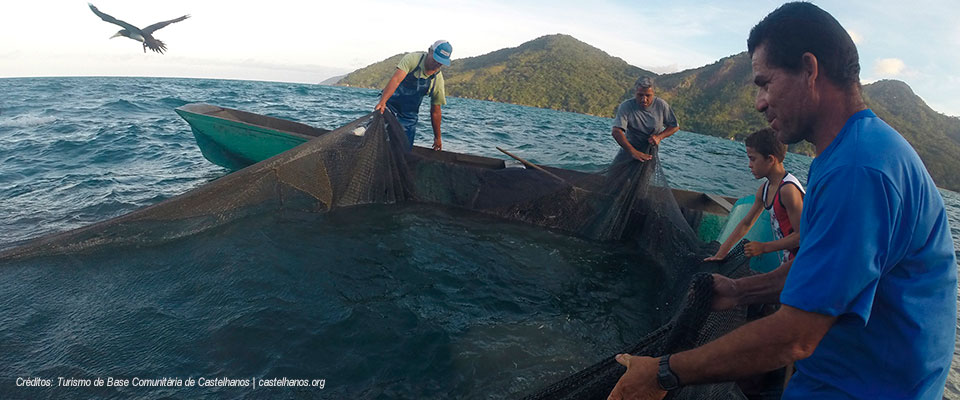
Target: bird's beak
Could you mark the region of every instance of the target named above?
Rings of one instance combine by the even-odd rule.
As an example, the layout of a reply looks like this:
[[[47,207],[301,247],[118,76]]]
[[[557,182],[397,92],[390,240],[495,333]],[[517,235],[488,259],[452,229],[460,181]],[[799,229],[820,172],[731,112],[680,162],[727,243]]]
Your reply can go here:
[[[110,39],[118,37],[119,37],[123,36],[118,32],[119,33],[115,33],[112,37],[111,35]]]

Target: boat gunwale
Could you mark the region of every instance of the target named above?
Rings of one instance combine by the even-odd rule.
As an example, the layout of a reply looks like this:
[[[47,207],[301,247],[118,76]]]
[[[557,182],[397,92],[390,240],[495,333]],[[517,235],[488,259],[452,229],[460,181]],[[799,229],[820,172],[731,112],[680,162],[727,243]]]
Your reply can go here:
[[[206,118],[233,127],[246,129],[257,128],[256,131],[278,137],[289,135],[308,141],[318,137],[276,128],[269,126],[242,120],[232,113],[249,117],[258,121],[274,121],[295,126],[302,126],[312,130],[323,130],[299,122],[203,103],[191,103],[174,109],[193,128],[192,121],[185,114],[195,117]],[[498,158],[442,150],[437,152],[430,148],[414,145],[412,153],[420,157],[432,160],[479,168],[496,170],[506,168],[506,160]],[[729,214],[729,210],[722,204],[718,203],[712,196],[725,200],[731,204],[735,203],[738,199],[727,196],[717,196],[690,190],[674,188],[670,188],[675,198],[682,207],[698,210],[712,214],[724,216]],[[593,173],[547,166],[542,167],[547,170],[562,175],[596,175]],[[232,118],[211,114],[226,111]],[[197,110],[205,107],[206,111]],[[206,136],[211,136],[201,131]]]
[[[231,126],[248,128],[255,127],[260,131],[279,137],[287,134],[308,141],[331,131],[294,121],[225,107],[217,106],[206,103],[191,103],[173,109],[184,119],[191,124],[190,118],[209,119],[224,122]],[[257,122],[277,122],[284,125],[301,127],[317,135],[285,129]],[[258,121],[245,121],[234,114],[251,117]],[[217,109],[208,112],[196,110],[203,106]],[[227,116],[213,114],[226,112]]]

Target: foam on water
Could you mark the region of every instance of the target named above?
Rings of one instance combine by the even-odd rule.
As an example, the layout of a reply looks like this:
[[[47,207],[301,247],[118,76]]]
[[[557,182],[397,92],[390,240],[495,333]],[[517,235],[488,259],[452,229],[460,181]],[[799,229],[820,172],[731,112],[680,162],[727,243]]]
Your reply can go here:
[[[55,122],[57,117],[50,116],[22,115],[8,118],[0,118],[0,128],[26,128],[49,124]]]

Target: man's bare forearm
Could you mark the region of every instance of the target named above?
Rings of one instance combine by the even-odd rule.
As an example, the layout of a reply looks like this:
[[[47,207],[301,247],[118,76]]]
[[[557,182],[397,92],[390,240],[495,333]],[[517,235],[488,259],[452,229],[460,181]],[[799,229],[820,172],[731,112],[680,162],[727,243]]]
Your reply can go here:
[[[661,141],[662,140],[670,136],[679,131],[679,126],[674,126],[676,127],[671,127],[667,128],[663,131],[657,134]]]
[[[431,119],[432,127],[435,139],[441,139],[441,110],[440,106],[432,105],[431,108]]]
[[[670,360],[670,365],[682,384],[687,385],[730,381],[774,370],[797,360],[805,358],[812,354],[819,342],[835,321],[835,317],[812,313],[786,306],[772,315],[749,323],[712,342],[698,348],[673,355]]]
[[[621,146],[622,149],[631,154],[637,150],[632,146],[626,138],[625,134],[623,130],[618,128],[612,128],[612,135],[617,143]]]
[[[794,260],[790,260],[771,272],[741,278],[734,281],[737,289],[738,297],[738,304],[742,305],[779,303],[779,297],[792,264]]]

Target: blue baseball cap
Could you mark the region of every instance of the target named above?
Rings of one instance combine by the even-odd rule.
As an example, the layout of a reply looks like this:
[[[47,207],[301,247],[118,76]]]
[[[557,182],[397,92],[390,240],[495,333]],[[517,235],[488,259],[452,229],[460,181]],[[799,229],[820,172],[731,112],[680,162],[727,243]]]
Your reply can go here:
[[[452,46],[448,41],[444,40],[438,40],[430,47],[434,60],[445,66],[449,66],[451,63]]]

